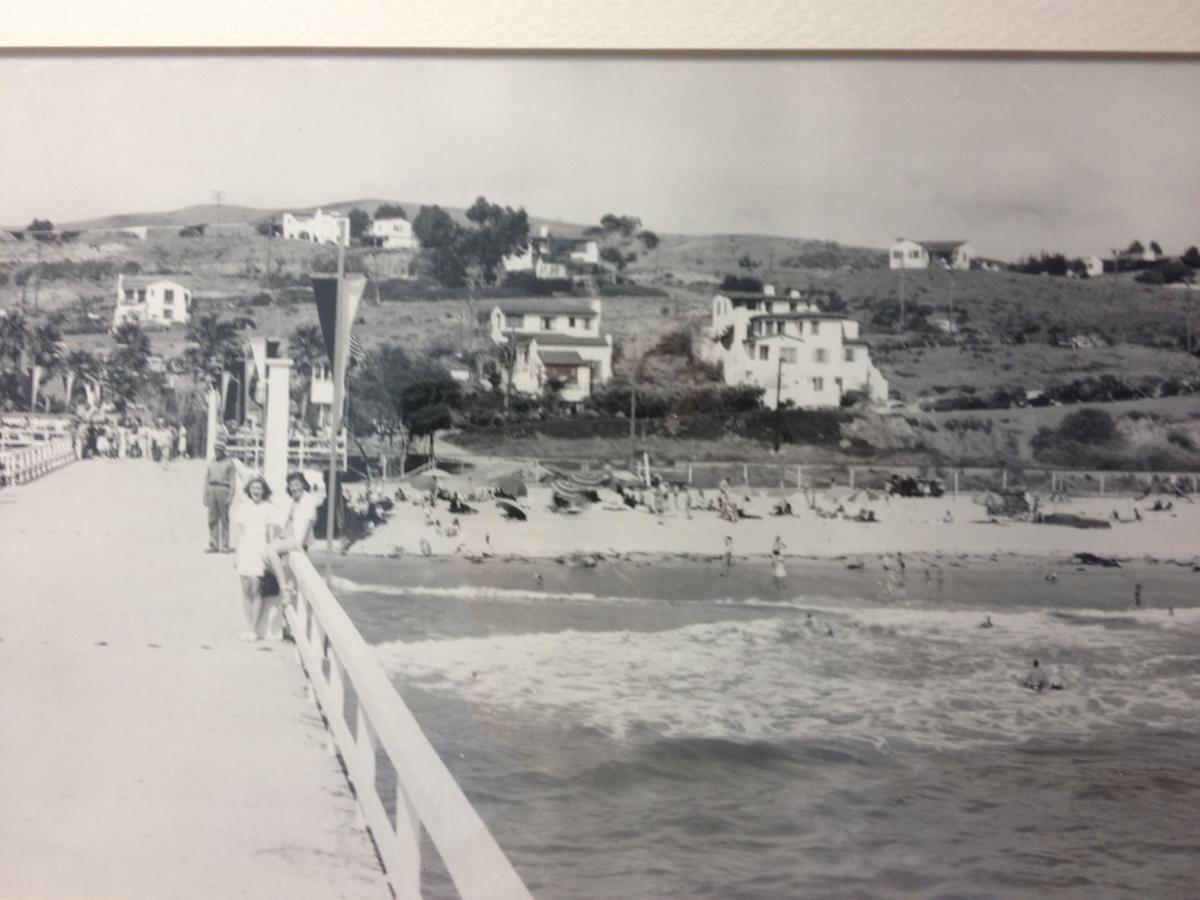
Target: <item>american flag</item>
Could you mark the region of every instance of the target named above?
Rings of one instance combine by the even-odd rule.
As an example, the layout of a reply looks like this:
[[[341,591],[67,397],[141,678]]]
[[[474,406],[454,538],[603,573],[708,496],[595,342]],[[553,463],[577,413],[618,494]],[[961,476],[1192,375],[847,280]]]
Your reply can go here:
[[[365,351],[357,336],[351,331],[349,342],[349,360],[351,365],[362,362],[365,356]]]

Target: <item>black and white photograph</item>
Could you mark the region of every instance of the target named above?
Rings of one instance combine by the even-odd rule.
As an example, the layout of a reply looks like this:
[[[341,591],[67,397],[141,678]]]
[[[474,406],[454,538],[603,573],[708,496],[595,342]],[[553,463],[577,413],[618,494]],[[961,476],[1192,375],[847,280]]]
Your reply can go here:
[[[513,898],[1186,897],[1197,891],[1200,818],[1200,62],[1193,58],[306,52],[0,53],[0,841],[0,898]]]

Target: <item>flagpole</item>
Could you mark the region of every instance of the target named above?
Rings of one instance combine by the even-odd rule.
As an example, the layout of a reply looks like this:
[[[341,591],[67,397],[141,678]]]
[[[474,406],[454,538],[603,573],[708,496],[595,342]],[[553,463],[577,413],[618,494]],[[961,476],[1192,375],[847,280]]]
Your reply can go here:
[[[332,403],[330,419],[329,450],[329,470],[327,499],[326,544],[326,557],[324,571],[324,576],[327,586],[330,582],[333,551],[334,526],[339,498],[337,476],[338,450],[338,435],[343,403],[345,368],[344,361],[339,372],[338,360],[339,352],[335,347],[333,371],[334,378]],[[345,257],[345,245],[340,239],[338,245],[337,276],[337,300],[340,305],[344,275]]]

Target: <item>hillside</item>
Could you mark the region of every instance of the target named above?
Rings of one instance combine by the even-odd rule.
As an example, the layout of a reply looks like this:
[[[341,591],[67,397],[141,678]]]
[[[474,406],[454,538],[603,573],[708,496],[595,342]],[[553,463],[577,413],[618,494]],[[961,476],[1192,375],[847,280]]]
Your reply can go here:
[[[358,207],[373,215],[377,208],[385,204],[402,205],[411,218],[415,218],[422,205],[433,205],[416,201],[400,201],[376,198],[361,198],[306,206],[295,206],[272,208],[259,208],[227,204],[218,206],[214,204],[196,205],[168,211],[117,214],[96,218],[55,223],[58,228],[65,230],[105,230],[139,225],[154,226],[180,226],[216,223],[256,223],[280,217],[284,211],[300,214],[311,214],[319,208],[329,212],[346,212]],[[543,225],[564,233],[578,233],[588,226],[563,221],[543,218],[530,215],[530,224],[535,231]],[[466,223],[466,207],[442,206],[460,224]],[[22,226],[10,226],[2,230],[15,230]]]
[[[639,253],[638,259],[629,265],[628,271],[636,275],[668,274],[682,282],[719,281],[724,274],[750,275],[784,283],[797,280],[813,269],[830,271],[846,267],[854,269],[886,269],[887,257],[885,250],[849,246],[827,241],[760,235],[725,234],[696,236],[660,233],[662,243],[653,251]]]

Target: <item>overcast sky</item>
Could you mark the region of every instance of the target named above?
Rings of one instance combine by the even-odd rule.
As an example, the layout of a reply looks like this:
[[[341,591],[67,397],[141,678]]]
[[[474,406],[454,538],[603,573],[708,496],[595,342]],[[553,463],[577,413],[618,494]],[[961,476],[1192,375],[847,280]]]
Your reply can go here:
[[[479,194],[551,218],[591,223],[607,212],[636,214],[658,231],[767,233],[884,247],[896,236],[971,239],[982,255],[1008,258],[1045,248],[1085,254],[1155,238],[1171,253],[1200,240],[1200,64],[1189,62],[604,59],[417,57],[22,57],[0,58],[0,222],[20,226],[35,216],[61,221],[206,203],[221,188],[228,203],[273,208],[373,197],[464,206]]]

